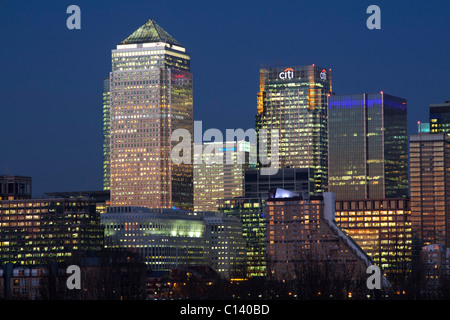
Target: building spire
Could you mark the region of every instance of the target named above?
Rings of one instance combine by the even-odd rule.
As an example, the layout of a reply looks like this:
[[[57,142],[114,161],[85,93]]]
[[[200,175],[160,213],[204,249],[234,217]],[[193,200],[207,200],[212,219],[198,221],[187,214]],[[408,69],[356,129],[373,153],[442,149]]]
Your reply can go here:
[[[124,40],[119,45],[131,44],[146,43],[160,42],[164,42],[169,44],[181,46],[174,38],[153,20],[149,19],[145,24],[140,27]]]

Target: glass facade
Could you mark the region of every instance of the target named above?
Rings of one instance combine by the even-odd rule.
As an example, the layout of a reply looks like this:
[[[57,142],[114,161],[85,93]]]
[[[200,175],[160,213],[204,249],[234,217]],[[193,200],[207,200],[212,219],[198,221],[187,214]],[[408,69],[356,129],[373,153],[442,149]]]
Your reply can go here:
[[[153,20],[149,19],[146,23],[139,28],[128,37],[120,43],[121,45],[132,44],[148,43],[163,42],[168,44],[181,46],[169,33],[160,26]]]
[[[450,137],[443,133],[410,135],[410,176],[411,218],[414,238],[418,244],[424,245],[439,243],[449,247],[450,243],[449,229],[450,225]]]
[[[327,149],[328,145],[327,124],[327,95],[332,92],[331,70],[312,65],[313,66],[299,66],[284,68],[261,68],[260,73],[260,90],[257,95],[257,104],[256,127],[258,132],[264,128],[267,133],[267,144],[269,148],[272,143],[271,138],[272,132],[279,131],[279,159],[281,168],[314,168],[314,180],[315,192],[327,191],[328,185],[328,154]],[[271,155],[270,148],[267,153],[269,157],[276,157]]]
[[[388,198],[408,197],[408,171],[407,162],[408,158],[407,131],[407,109],[406,100],[382,93],[377,94],[365,94],[329,96],[328,101],[329,109],[328,113],[329,151],[329,190],[335,193],[336,200],[353,199]]]
[[[408,146],[407,123],[407,100],[386,94],[382,94],[383,114],[383,123],[384,165],[384,180],[385,188],[384,192],[386,198],[393,198],[408,197]]]
[[[225,199],[221,199],[219,202],[219,211],[238,218],[242,224],[242,234],[246,244],[246,263],[247,277],[266,276],[266,221],[264,213],[264,208],[265,200],[259,198],[255,198],[239,197],[241,198]]]
[[[185,129],[193,136],[192,74],[190,72],[190,55],[153,21],[149,21],[127,38],[112,51],[112,71],[110,75],[110,113],[111,141],[110,146],[111,206],[140,206],[152,208],[173,208],[193,209],[193,176],[191,164],[174,164],[171,160],[171,147],[179,142],[171,142],[171,133],[177,129]]]
[[[107,213],[101,215],[101,222],[105,229],[105,248],[128,248],[137,252],[144,260],[147,265],[154,271],[169,271],[179,266],[186,265],[204,265],[208,264],[209,247],[205,233],[205,223],[201,217],[179,210],[164,209],[164,210],[134,207],[113,207],[108,209]]]
[[[286,168],[278,170],[275,175],[262,175],[259,169],[245,170],[245,179],[244,196],[252,198],[267,198],[269,191],[278,188],[288,190],[297,193],[310,193],[314,192],[314,176],[313,169],[307,168]]]

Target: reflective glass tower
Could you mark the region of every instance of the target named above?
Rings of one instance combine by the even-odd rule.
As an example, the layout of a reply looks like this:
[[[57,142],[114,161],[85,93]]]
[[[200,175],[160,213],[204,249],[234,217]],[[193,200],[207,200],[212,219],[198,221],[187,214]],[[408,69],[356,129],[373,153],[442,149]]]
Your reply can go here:
[[[242,234],[246,243],[246,250],[247,254],[246,261],[247,277],[262,276],[266,276],[266,218],[264,214],[264,208],[265,200],[261,198],[257,197],[252,198],[248,197],[236,197],[232,198],[219,200],[219,211],[231,216],[237,217],[242,222]]]
[[[310,168],[314,170],[314,178],[315,192],[322,192],[327,190],[328,159],[327,152],[328,141],[327,132],[327,96],[332,90],[332,84],[331,69],[326,69],[315,65],[305,66],[262,68],[260,72],[260,90],[257,95],[257,104],[256,127],[259,134],[261,129],[265,129],[267,133],[267,146],[271,145],[272,132],[279,131],[279,160],[281,168]],[[273,157],[268,149],[268,156]]]
[[[178,141],[171,142],[171,134],[176,129],[185,129],[193,136],[192,75],[190,71],[190,57],[185,48],[155,22],[150,19],[112,50],[112,71],[110,75],[110,124],[111,128],[110,159],[111,163],[110,170],[111,206],[140,206],[152,208],[173,208],[192,209],[192,164],[174,164],[171,160],[172,145],[178,144]]]
[[[407,124],[407,103],[405,99],[382,93],[329,96],[328,120],[329,140],[329,191],[334,192],[337,200],[399,198],[408,196],[408,169],[407,165],[408,157]]]

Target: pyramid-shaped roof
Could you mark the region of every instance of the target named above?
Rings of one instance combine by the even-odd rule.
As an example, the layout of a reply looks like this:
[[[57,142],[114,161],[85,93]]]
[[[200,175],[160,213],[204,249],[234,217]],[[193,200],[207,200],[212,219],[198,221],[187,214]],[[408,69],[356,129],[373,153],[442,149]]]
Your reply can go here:
[[[131,44],[147,43],[158,42],[163,42],[175,45],[181,46],[174,38],[154,21],[155,20],[150,19],[143,25],[135,31],[133,33],[120,43],[120,45]]]

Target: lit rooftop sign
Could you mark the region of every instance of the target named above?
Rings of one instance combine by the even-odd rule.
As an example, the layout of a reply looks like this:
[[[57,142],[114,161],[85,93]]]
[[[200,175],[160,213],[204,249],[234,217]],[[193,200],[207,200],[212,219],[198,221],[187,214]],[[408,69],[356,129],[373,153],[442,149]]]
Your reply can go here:
[[[284,71],[279,73],[279,78],[283,80],[289,79],[293,79],[294,77],[294,70],[291,68],[286,68]]]

